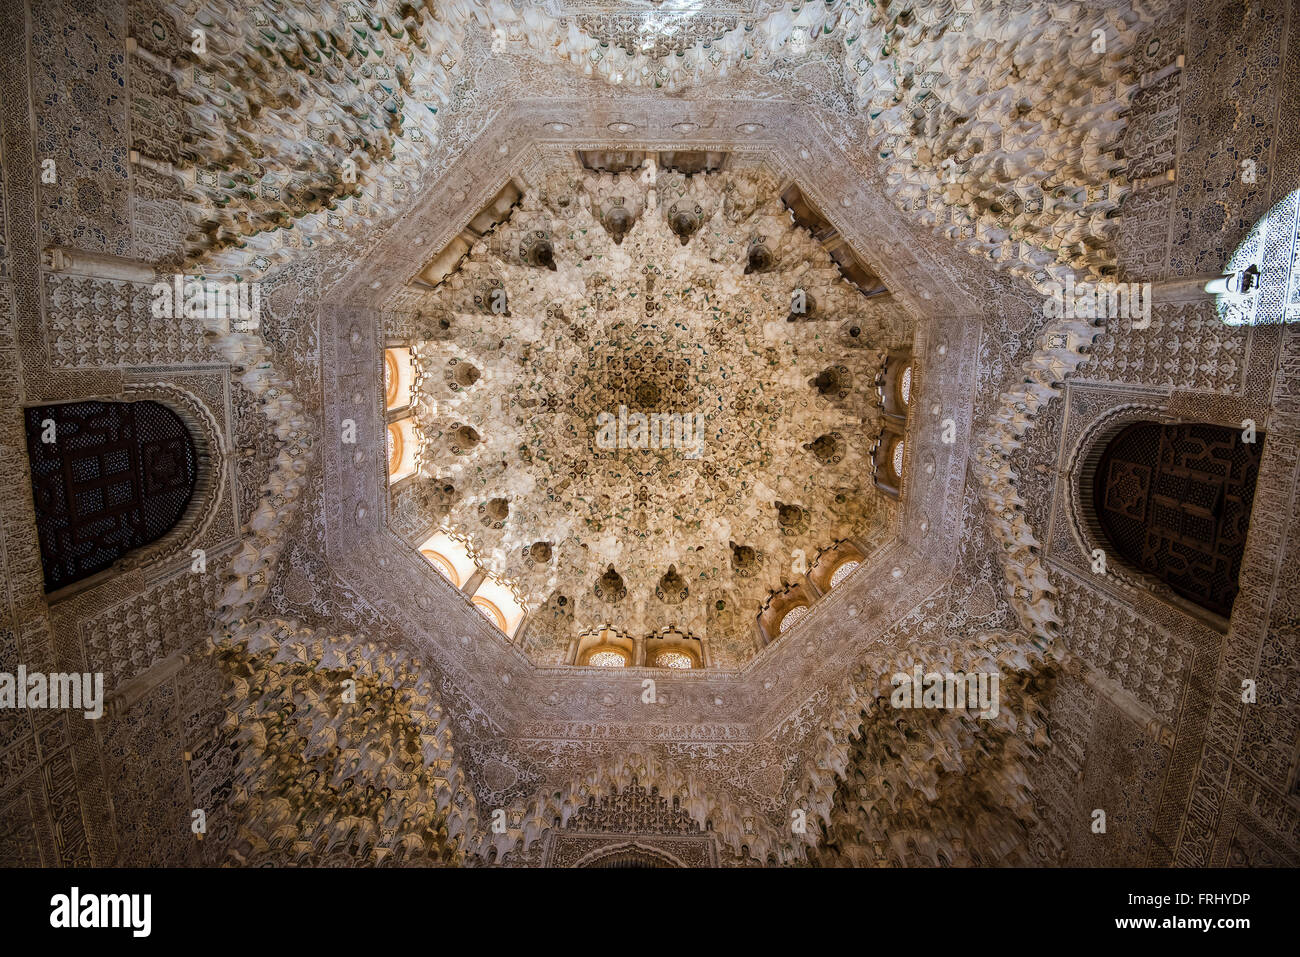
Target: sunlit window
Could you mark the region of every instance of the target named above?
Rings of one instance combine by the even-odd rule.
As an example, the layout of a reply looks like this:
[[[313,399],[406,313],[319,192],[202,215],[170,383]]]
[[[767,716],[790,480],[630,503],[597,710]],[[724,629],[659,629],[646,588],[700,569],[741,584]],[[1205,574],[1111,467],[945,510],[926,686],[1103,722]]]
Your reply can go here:
[[[659,667],[681,669],[691,669],[694,663],[690,656],[684,653],[677,651],[666,651],[660,653],[655,660],[655,664]]]
[[[476,595],[471,600],[473,604],[484,617],[501,631],[506,632],[506,618],[494,603],[484,597]]]
[[[431,549],[422,549],[421,553],[441,574],[458,587],[462,584],[455,565],[445,556]]]
[[[444,530],[438,530],[419,546],[420,553],[445,577],[457,587],[463,587],[473,576],[476,570],[476,564],[464,541],[452,537]]]
[[[844,562],[837,567],[831,577],[830,583],[830,587],[833,588],[846,578],[850,573],[858,567],[860,563],[855,560],[850,560]]]
[[[1276,297],[1261,294],[1264,250],[1274,248],[1285,250],[1294,248],[1299,241],[1294,214],[1299,189],[1284,196],[1245,234],[1221,271],[1224,275],[1205,284],[1204,290],[1215,295],[1215,310],[1223,322],[1229,325],[1287,323],[1300,322],[1300,300],[1295,295]],[[1286,271],[1284,266],[1281,274],[1284,288]]]
[[[901,478],[903,470],[905,444],[902,439],[898,439],[894,443],[891,462],[895,475]]]
[[[513,635],[525,611],[516,595],[506,582],[489,575],[479,585],[474,594],[473,600],[477,603],[482,602],[486,608],[492,609],[498,617],[488,616],[506,635]]]
[[[389,479],[390,484],[413,474],[416,470],[416,450],[417,444],[413,419],[408,417],[388,425],[386,442]]]
[[[385,398],[386,408],[393,408],[397,398],[399,383],[399,375],[393,350],[386,350],[385,357]]]
[[[808,606],[804,605],[797,605],[788,610],[782,618],[779,627],[779,633],[783,634],[801,620],[808,614],[809,610]]]
[[[411,390],[413,374],[411,351],[408,347],[386,349],[384,356],[385,396],[385,409],[390,410],[402,408],[411,403]]]
[[[910,392],[912,380],[912,368],[909,364],[903,371],[899,380],[899,395],[903,405],[907,405],[910,400]]]
[[[621,652],[612,650],[603,650],[594,653],[587,658],[587,665],[597,667],[627,667],[627,659]]]
[[[387,430],[387,448],[390,474],[396,472],[400,466],[404,449],[404,439],[397,423],[390,423]]]

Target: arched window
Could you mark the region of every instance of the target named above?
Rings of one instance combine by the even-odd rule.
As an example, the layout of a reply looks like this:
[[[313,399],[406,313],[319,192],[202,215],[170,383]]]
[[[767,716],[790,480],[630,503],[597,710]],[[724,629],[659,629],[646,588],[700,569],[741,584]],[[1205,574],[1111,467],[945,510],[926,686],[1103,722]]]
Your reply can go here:
[[[486,598],[477,595],[471,598],[471,602],[485,618],[503,632],[507,631],[507,625],[505,617],[495,604]]]
[[[914,380],[914,370],[913,361],[910,351],[904,350],[889,355],[883,368],[876,380],[882,407],[887,418],[893,419],[900,432],[906,421]]]
[[[518,596],[509,584],[488,574],[478,585],[472,600],[502,632],[509,636],[513,635],[526,610]],[[487,615],[488,608],[492,611],[492,615]]]
[[[572,663],[579,666],[614,668],[630,667],[638,665],[638,653],[635,640],[629,635],[620,633],[607,625],[580,636]]]
[[[421,554],[444,576],[455,586],[460,587],[462,583],[455,566],[449,559],[432,549],[421,549]]]
[[[807,573],[808,579],[813,586],[815,595],[822,595],[832,590],[847,578],[866,559],[863,551],[853,542],[847,539],[840,539],[819,550]]]
[[[899,498],[903,485],[902,479],[905,465],[906,446],[902,427],[899,420],[891,420],[887,417],[871,452],[874,485],[893,498]]]
[[[779,634],[783,634],[806,616],[809,612],[809,607],[806,605],[795,605],[785,612],[778,627]]]
[[[856,560],[847,560],[840,564],[833,573],[830,580],[830,587],[833,588],[846,578],[852,571],[859,567],[860,562]]]
[[[1227,619],[1238,590],[1238,577],[1247,535],[1264,434],[1256,433],[1256,442],[1243,442],[1239,429],[1205,424],[1162,425],[1154,422],[1141,422],[1123,429],[1103,450],[1092,479],[1093,506],[1099,524],[1110,544],[1128,563],[1166,583],[1176,594]]]
[[[198,475],[198,457],[188,428],[176,414],[157,402],[114,403],[91,401],[25,409],[25,422],[34,501],[46,591],[51,592],[110,567],[119,558],[162,537],[181,520],[193,496]]]
[[[655,666],[660,668],[689,669],[694,668],[694,662],[690,655],[680,651],[663,651],[658,654],[654,660]]]
[[[599,647],[588,655],[585,664],[596,667],[626,667],[628,663],[628,658],[621,650],[605,647]]]
[[[398,472],[403,461],[405,446],[405,440],[401,429],[396,422],[388,425],[387,434],[388,468],[390,474]]]
[[[387,427],[387,464],[390,485],[414,474],[416,470],[416,454],[418,443],[413,417],[408,417],[389,423]]]
[[[386,348],[384,356],[385,394],[385,408],[389,411],[405,407],[411,403],[411,392],[413,373],[411,349],[405,347]]]
[[[465,541],[451,536],[444,530],[439,530],[419,545],[420,554],[427,560],[446,578],[458,588],[463,588],[473,577],[477,568],[475,560]]]

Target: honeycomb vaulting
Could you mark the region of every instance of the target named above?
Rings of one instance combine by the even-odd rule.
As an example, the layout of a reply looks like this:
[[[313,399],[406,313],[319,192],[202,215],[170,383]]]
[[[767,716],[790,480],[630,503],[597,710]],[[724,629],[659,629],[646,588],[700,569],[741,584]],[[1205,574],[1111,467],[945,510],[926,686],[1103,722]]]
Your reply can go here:
[[[0,669],[103,674],[103,716],[0,707],[0,863],[23,865],[579,865],[1298,865],[1296,495],[1300,35],[1293,3],[1225,0],[780,2],[776,0],[321,2],[254,0],[22,0],[0,6],[0,464],[9,494],[0,512]],[[179,478],[153,447],[140,489],[183,480],[188,502],[170,530],[47,592],[51,502],[28,495],[39,408],[85,402],[159,402],[188,430],[193,468]],[[1197,602],[1195,584],[1111,543],[1097,512],[1148,502],[1169,543],[1246,509],[1241,495],[1198,470],[1098,474],[1111,439],[1136,424],[1210,426],[1225,450],[1254,440],[1252,506],[1216,607]],[[897,679],[922,672],[998,678],[996,701],[899,703]],[[1150,312],[1080,314],[1051,296],[1060,285],[1134,283]],[[158,290],[204,280],[257,296],[255,316],[158,305]],[[636,439],[638,415],[669,417],[669,442]],[[99,481],[126,444],[65,478]],[[67,502],[110,508],[110,482]]]

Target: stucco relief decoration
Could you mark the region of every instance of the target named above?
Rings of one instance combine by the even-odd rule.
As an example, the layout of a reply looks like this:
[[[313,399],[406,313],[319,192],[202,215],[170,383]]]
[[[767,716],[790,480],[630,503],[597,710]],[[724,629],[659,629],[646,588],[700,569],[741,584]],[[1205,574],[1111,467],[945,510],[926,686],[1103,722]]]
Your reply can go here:
[[[123,0],[101,4],[17,0],[0,11],[0,379],[6,496],[0,530],[0,863],[28,866],[983,867],[1300,864],[1295,587],[1300,283],[1300,21],[1285,2],[982,0],[447,0]],[[169,489],[167,449],[129,435],[58,434],[78,404],[146,402],[166,407],[190,492],[140,547],[41,549],[62,531],[117,527]],[[41,714],[16,684],[18,673],[101,676],[99,715]],[[1177,453],[1127,449],[1114,476],[1098,474],[1107,441],[1140,421],[1174,430]],[[1248,459],[1230,483],[1210,472]]]

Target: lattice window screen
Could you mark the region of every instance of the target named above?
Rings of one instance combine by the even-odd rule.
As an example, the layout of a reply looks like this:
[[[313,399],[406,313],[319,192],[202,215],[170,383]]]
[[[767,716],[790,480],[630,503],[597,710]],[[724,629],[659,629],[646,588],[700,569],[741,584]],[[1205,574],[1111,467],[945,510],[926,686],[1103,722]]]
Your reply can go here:
[[[189,430],[173,412],[156,402],[112,403],[92,401],[25,409],[25,419],[34,504],[47,593],[107,568],[128,552],[159,539],[181,519],[193,493],[197,476],[197,458]],[[54,442],[45,441],[52,421]]]
[[[1116,549],[1135,566],[1167,583],[1177,594],[1228,618],[1238,590],[1238,579],[1265,434],[1259,432],[1254,443],[1243,442],[1239,430],[1206,424],[1162,425],[1146,421],[1127,428],[1111,441],[1101,457],[1094,484],[1094,504],[1100,525]]]

